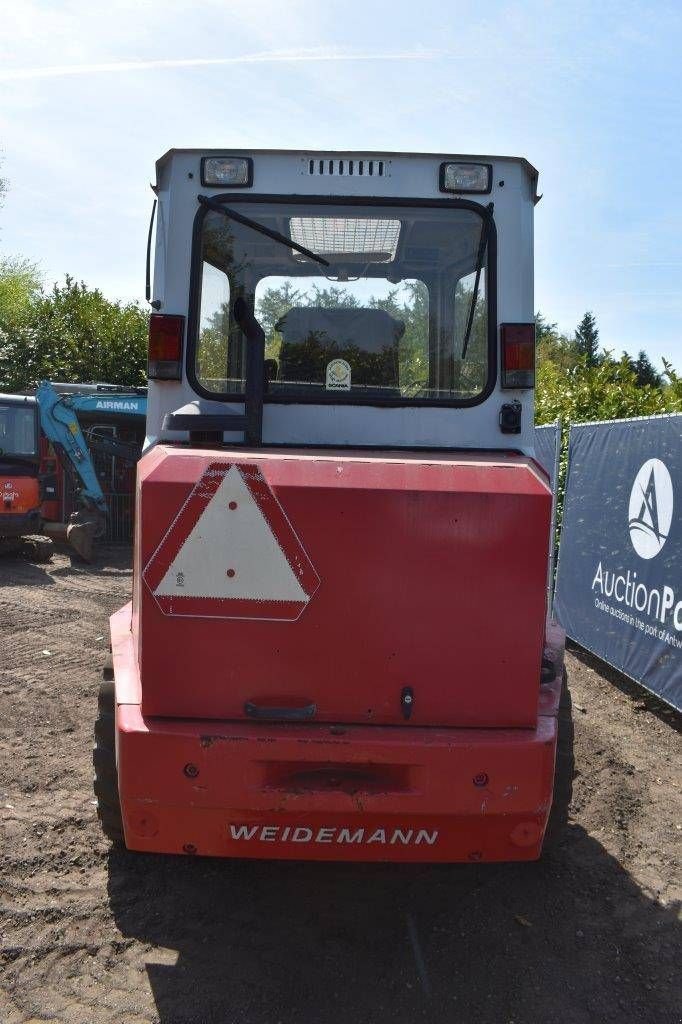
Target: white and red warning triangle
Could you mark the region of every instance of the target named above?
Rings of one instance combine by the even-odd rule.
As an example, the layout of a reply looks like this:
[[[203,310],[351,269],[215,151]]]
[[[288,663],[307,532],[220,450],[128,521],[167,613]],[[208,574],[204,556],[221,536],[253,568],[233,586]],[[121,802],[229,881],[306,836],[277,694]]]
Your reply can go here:
[[[162,611],[168,615],[231,618],[294,620],[299,617],[319,585],[319,578],[282,507],[255,464],[211,463],[195,485],[143,572],[143,579]]]

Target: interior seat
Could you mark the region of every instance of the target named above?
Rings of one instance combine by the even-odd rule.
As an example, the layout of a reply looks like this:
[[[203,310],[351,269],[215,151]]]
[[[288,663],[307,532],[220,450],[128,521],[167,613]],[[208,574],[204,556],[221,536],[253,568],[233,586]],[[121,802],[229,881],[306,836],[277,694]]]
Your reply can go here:
[[[399,389],[399,342],[405,331],[405,324],[379,308],[325,308],[300,306],[291,308],[274,326],[283,335],[279,363],[279,381],[325,385],[328,362],[335,358],[344,358],[351,366],[351,385]]]

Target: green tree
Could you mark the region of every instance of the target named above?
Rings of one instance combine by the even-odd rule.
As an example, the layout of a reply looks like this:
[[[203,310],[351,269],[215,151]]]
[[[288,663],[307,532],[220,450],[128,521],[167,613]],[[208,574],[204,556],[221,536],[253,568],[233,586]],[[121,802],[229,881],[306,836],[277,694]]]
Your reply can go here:
[[[0,388],[7,391],[25,390],[44,378],[79,383],[101,381],[128,386],[145,384],[148,315],[138,304],[111,302],[97,289],[91,289],[67,276],[63,284],[56,284],[49,294],[32,294],[21,322],[12,330],[3,329],[0,339]]]
[[[536,331],[536,358],[538,366],[545,362],[550,361],[565,369],[569,369],[576,365],[579,355],[575,342],[559,332],[556,323],[549,322],[539,310],[535,315]]]
[[[554,364],[547,363],[539,367],[536,398],[536,420],[538,424],[551,422],[559,416],[565,423],[598,420],[605,420],[667,412],[665,397],[660,387],[649,385],[640,386],[627,356],[618,361],[608,358],[603,359],[597,366],[589,366],[586,355],[582,357],[574,369],[566,371]]]
[[[16,328],[30,318],[32,306],[39,297],[41,290],[41,278],[36,266],[27,260],[5,258],[0,260],[0,331],[7,333]]]
[[[682,376],[678,375],[670,363],[664,357],[663,361],[664,367],[664,375],[665,382],[662,387],[667,412],[682,412]]]
[[[644,386],[648,385],[656,387],[660,387],[662,383],[662,376],[655,369],[644,350],[641,349],[636,360],[630,359],[627,353],[623,353],[636,377],[639,386]]]
[[[598,340],[599,333],[593,313],[588,311],[584,315],[575,332],[575,342],[578,354],[584,356],[588,366],[596,366],[600,360]]]

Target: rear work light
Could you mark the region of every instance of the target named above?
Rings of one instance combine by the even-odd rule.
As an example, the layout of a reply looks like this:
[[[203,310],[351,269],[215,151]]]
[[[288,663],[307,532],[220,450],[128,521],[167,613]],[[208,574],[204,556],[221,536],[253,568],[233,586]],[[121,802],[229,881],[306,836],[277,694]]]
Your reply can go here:
[[[182,376],[182,359],[184,324],[185,317],[180,315],[151,314],[149,324],[148,361],[148,378],[159,380],[180,380]]]
[[[455,193],[471,193],[486,194],[490,193],[492,185],[492,165],[485,164],[458,162],[448,162],[440,164],[439,186],[441,191]]]
[[[240,187],[250,187],[253,182],[253,161],[249,158],[226,156],[218,157],[204,157],[201,162],[201,180],[203,186],[216,186],[229,188]]]
[[[501,324],[502,389],[527,389],[535,387],[535,324],[531,323],[524,324]]]

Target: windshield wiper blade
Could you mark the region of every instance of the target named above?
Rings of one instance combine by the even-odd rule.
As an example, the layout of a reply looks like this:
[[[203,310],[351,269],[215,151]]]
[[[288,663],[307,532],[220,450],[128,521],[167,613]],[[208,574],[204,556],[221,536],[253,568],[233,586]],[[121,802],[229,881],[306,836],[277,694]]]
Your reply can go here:
[[[481,233],[475,271],[475,280],[462,349],[461,360],[465,359],[470,339],[477,302],[480,283],[480,278],[492,220],[494,205],[495,204],[491,203],[486,206],[486,212],[483,225],[482,224]]]
[[[198,195],[198,202],[202,205],[258,232],[296,251],[323,266],[330,267],[330,262],[288,237],[253,220],[215,200],[203,195]]]

